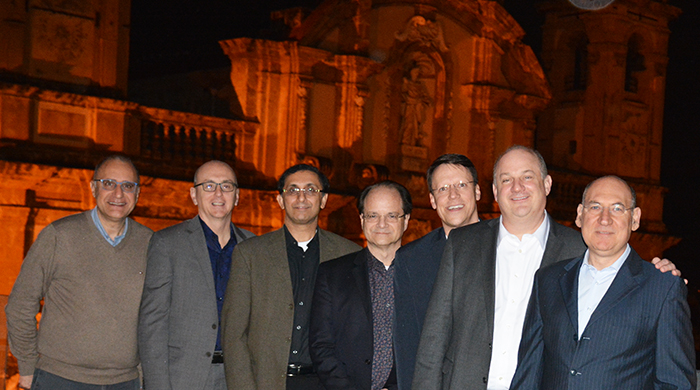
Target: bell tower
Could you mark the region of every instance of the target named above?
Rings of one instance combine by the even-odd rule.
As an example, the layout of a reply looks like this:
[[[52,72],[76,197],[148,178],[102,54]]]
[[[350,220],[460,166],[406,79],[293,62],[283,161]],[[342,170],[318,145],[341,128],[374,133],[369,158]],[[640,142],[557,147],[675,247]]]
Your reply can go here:
[[[667,63],[667,46],[670,33],[668,23],[682,13],[664,0],[615,0],[611,5],[596,11],[578,9],[565,0],[547,0],[540,4],[540,10],[546,15],[543,29],[542,64],[552,89],[552,99],[549,106],[538,119],[536,146],[552,169],[556,184],[547,206],[556,216],[558,208],[568,210],[565,206],[579,203],[583,187],[595,177],[607,174],[615,174],[627,180],[637,191],[637,203],[643,210],[642,226],[632,239],[634,245],[651,253],[660,253],[673,244],[673,239],[667,236],[663,218],[663,196],[667,190],[660,185],[664,101]],[[560,213],[559,218],[569,219],[572,215]]]
[[[617,0],[603,10],[591,11],[577,9],[565,0],[551,0],[543,3],[540,8],[546,15],[543,31],[542,63],[551,85],[553,98],[549,107],[540,118],[536,145],[550,164],[569,170],[596,175],[611,173],[650,184],[659,184],[667,58],[668,22],[680,15],[680,10],[668,4],[666,0]]]

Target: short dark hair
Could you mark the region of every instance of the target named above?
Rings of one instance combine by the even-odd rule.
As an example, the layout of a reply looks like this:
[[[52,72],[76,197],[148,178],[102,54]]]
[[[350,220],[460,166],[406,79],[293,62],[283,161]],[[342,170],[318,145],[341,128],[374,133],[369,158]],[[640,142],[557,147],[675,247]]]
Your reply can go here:
[[[615,175],[606,175],[608,176],[603,176],[592,181],[586,186],[583,192],[581,204],[585,205],[586,200],[586,196],[589,189],[593,184],[600,180],[608,178],[614,179],[622,183],[627,187],[631,194],[632,202],[630,207],[633,209],[636,207],[636,191],[626,181],[619,177]]]
[[[497,174],[498,166],[501,160],[504,156],[512,151],[516,150],[520,150],[529,153],[535,157],[538,161],[539,166],[542,179],[546,178],[548,174],[546,162],[542,156],[537,150],[521,145],[514,145],[510,147],[498,157],[494,165],[493,172],[493,184],[497,183],[497,179],[496,174]]]
[[[98,163],[95,167],[93,174],[93,180],[99,179],[99,171],[107,164],[113,161],[119,161],[128,165],[132,168],[136,176],[136,183],[140,183],[140,177],[138,169],[135,166],[130,158],[126,156],[118,154],[114,154],[116,155],[111,155],[105,158]]]
[[[375,189],[381,187],[397,190],[400,196],[402,201],[402,210],[404,214],[411,214],[413,206],[412,205],[412,199],[408,190],[402,185],[394,181],[386,180],[381,182],[373,184],[365,188],[360,195],[357,201],[357,207],[360,214],[364,214],[364,208],[366,199],[370,192]]]
[[[306,164],[296,164],[283,172],[278,181],[277,185],[277,189],[280,194],[283,194],[284,186],[288,177],[293,174],[302,171],[309,171],[317,175],[322,188],[321,189],[323,193],[328,193],[330,189],[330,184],[328,178],[317,168],[313,166]]]
[[[474,184],[478,184],[478,176],[476,168],[470,159],[463,155],[459,154],[443,154],[433,161],[427,171],[426,177],[429,190],[431,192],[433,191],[432,182],[433,175],[435,171],[439,166],[448,164],[462,166],[471,174]]]

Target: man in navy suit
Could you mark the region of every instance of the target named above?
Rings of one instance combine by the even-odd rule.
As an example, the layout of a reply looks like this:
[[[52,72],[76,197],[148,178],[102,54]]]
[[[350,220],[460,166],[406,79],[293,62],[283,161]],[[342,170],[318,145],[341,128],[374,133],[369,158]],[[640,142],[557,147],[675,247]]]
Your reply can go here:
[[[396,182],[385,181],[367,187],[359,197],[358,206],[362,228],[367,241],[366,249],[320,264],[314,292],[309,339],[311,358],[320,379],[327,390],[352,389],[356,390],[385,389],[394,390],[397,386],[393,351],[394,267],[393,262],[397,250],[401,245],[402,236],[408,225],[412,208],[410,195],[407,189]]]
[[[525,322],[519,353],[519,363],[510,389],[599,389],[606,388],[627,389],[695,389],[696,383],[693,338],[685,285],[681,279],[668,273],[659,273],[653,265],[642,260],[628,243],[631,233],[639,227],[641,209],[636,206],[635,192],[626,182],[615,176],[607,176],[594,181],[585,188],[582,202],[578,207],[576,220],[588,249],[582,257],[554,264],[537,272]]]
[[[397,253],[395,265],[396,269],[395,280],[395,329],[394,333],[397,374],[399,389],[410,389],[412,381],[420,336],[431,293],[447,238],[452,229],[478,222],[477,203],[481,196],[477,172],[473,164],[466,156],[458,154],[446,154],[437,158],[427,170],[427,181],[431,206],[436,210],[442,222],[442,226],[434,230],[423,237],[404,246]]]

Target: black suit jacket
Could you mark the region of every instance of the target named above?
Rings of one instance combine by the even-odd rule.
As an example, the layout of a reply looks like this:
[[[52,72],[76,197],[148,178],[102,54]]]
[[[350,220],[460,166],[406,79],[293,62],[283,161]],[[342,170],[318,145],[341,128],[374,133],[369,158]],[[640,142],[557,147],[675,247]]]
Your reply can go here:
[[[366,263],[368,254],[366,249],[320,264],[317,276],[313,300],[309,339],[311,357],[319,377],[327,390],[348,389],[367,390],[371,389],[371,375],[373,352],[373,323],[368,272]]]
[[[412,388],[419,390],[442,389],[485,390],[490,366],[495,304],[495,268],[499,220],[498,218],[452,230],[445,248],[431,297],[420,341],[415,373]],[[585,246],[579,232],[561,225],[549,217],[550,229],[541,267],[566,259],[577,257],[584,253]]]
[[[690,313],[686,299],[687,290],[682,280],[668,273],[661,273],[651,264],[643,261],[633,249],[591,317],[579,340],[578,335],[578,283],[582,257],[566,262],[562,262],[538,271],[536,275],[519,351],[519,364],[511,386],[512,390],[560,389],[591,390],[608,388],[638,390],[649,389],[696,389],[695,357]]]
[[[430,297],[437,274],[445,245],[447,241],[444,230],[441,226],[423,237],[400,248],[397,252],[395,262],[395,281],[394,285],[395,309],[394,346],[398,385],[399,390],[407,390],[411,388],[421,332]]]

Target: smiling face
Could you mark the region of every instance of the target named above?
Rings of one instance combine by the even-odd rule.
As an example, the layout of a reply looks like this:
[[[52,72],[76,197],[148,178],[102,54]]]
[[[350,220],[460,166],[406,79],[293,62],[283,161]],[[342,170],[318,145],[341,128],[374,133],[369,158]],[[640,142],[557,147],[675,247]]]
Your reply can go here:
[[[520,149],[515,149],[504,155],[498,163],[494,177],[493,191],[503,217],[504,226],[513,234],[520,236],[526,233],[531,234],[539,227],[544,217],[544,212],[546,204],[546,196],[550,193],[552,181],[550,176],[543,177],[537,157],[528,151]]]
[[[596,261],[602,264],[611,264],[624,253],[632,231],[636,230],[639,226],[641,215],[641,209],[637,207],[631,210],[627,210],[621,215],[613,215],[610,208],[614,205],[622,205],[626,210],[632,206],[632,195],[626,184],[615,178],[607,177],[596,181],[589,187],[584,204],[578,206],[577,212],[576,225],[581,228],[583,238],[589,249],[589,259],[594,266]]]
[[[106,191],[99,182],[91,181],[91,189],[93,196],[96,200],[96,204],[99,218],[104,222],[119,223],[123,222],[134,209],[138,199],[141,188],[137,186],[135,192],[131,193],[124,192],[119,184],[113,191]],[[120,160],[112,160],[101,166],[94,179],[110,179],[119,182],[126,181],[137,182],[138,178],[136,173],[130,165]]]
[[[371,252],[375,249],[385,252],[398,250],[401,244],[402,235],[407,230],[410,214],[404,215],[402,205],[402,200],[398,191],[392,188],[380,186],[371,190],[365,199],[364,206],[363,215],[359,216],[363,232],[367,240],[367,245]],[[375,221],[368,221],[366,216],[376,216]],[[400,218],[395,218],[399,216],[403,216]]]
[[[237,205],[239,198],[239,192],[236,175],[227,165],[216,161],[203,164],[197,171],[195,179],[197,184],[209,182],[216,183],[220,183],[227,182],[236,184],[236,187],[233,192],[223,192],[220,186],[216,186],[215,192],[205,192],[202,186],[189,188],[192,201],[198,208],[198,213],[201,219],[209,226],[215,226],[217,221],[230,221],[233,208]]]
[[[319,212],[325,207],[328,197],[327,193],[300,192],[296,194],[288,192],[276,195],[279,206],[285,211],[285,225],[289,226],[317,225]],[[283,188],[287,190],[294,188],[307,189],[307,188],[322,189],[320,181],[318,177],[314,172],[306,170],[300,170],[288,176],[285,181]]]
[[[481,196],[479,184],[474,183],[471,173],[464,167],[460,165],[448,164],[443,164],[436,168],[432,176],[432,187],[429,196],[432,207],[436,210],[442,222],[446,235],[454,228],[465,226],[469,224],[478,222],[477,203]],[[462,188],[453,185],[460,183],[469,183]],[[446,186],[450,186],[446,192],[437,190]]]

